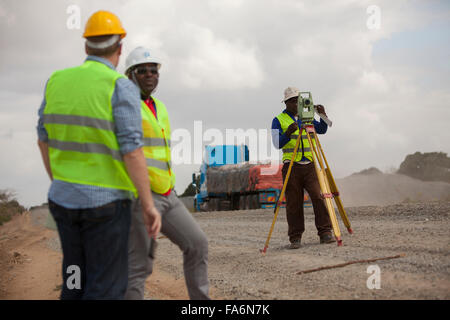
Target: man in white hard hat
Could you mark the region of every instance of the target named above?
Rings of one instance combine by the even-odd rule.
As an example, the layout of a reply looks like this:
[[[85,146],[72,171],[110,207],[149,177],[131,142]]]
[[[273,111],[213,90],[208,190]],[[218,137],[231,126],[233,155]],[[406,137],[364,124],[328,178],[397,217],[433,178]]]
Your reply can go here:
[[[302,137],[286,188],[286,211],[288,226],[288,234],[290,243],[289,248],[294,249],[300,248],[302,235],[305,230],[304,221],[303,203],[304,197],[304,189],[306,189],[312,201],[315,217],[315,223],[321,243],[330,243],[334,242],[331,232],[332,227],[330,219],[321,194],[320,188],[312,159],[312,151],[307,138],[305,130],[302,130]],[[299,91],[296,87],[289,87],[285,89],[283,101],[286,106],[285,110],[273,119],[272,124],[272,140],[276,148],[282,149],[283,155],[283,165],[282,172],[283,180],[285,179],[290,162],[292,158],[294,149],[301,125],[301,121],[298,117],[298,108],[297,106]],[[326,133],[328,126],[322,118],[319,122],[314,119],[313,123],[317,134],[322,134]],[[318,113],[325,114],[325,108],[321,105],[316,106]]]
[[[144,154],[146,158],[151,189],[154,202],[162,217],[161,232],[165,235],[182,250],[184,262],[184,274],[189,296],[192,300],[200,300],[209,299],[209,284],[207,271],[208,257],[208,242],[206,236],[184,205],[178,198],[174,191],[175,175],[171,167],[170,136],[170,126],[168,114],[164,104],[152,95],[159,82],[159,71],[161,64],[146,47],[138,47],[129,54],[126,60],[126,75],[139,87],[141,94],[141,108],[144,139]],[[125,299],[143,299],[145,281],[152,271],[156,241],[147,235],[143,221],[139,202],[135,201],[132,211],[132,217],[129,242],[129,269],[128,286]]]

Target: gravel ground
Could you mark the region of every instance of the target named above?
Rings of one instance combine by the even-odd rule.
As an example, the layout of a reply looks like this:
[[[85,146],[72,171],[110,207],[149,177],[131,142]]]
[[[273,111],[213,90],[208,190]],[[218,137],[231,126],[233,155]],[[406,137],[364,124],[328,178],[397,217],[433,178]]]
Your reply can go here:
[[[312,209],[305,209],[305,230],[302,241],[302,249],[288,250],[287,226],[284,209],[280,210],[266,255],[262,255],[259,250],[263,248],[273,219],[273,210],[224,211],[195,213],[195,217],[209,238],[209,272],[210,284],[218,289],[224,298],[229,299],[450,299],[450,244],[449,227],[450,201],[390,205],[385,207],[373,206],[346,208],[354,231],[350,236],[340,220],[343,246],[339,247],[334,244],[320,244],[315,227]],[[156,262],[159,268],[178,278],[183,278],[182,253],[167,238],[159,239]],[[407,256],[396,259],[354,264],[339,268],[298,275],[299,271],[358,260],[395,256],[400,253]],[[380,269],[380,289],[368,289],[367,282],[372,273],[367,273],[370,265],[377,265]]]

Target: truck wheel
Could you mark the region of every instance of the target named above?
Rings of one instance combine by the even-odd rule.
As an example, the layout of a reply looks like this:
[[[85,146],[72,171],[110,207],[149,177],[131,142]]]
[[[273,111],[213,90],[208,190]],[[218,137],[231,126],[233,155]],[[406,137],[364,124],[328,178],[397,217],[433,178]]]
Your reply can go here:
[[[244,195],[240,195],[239,200],[239,208],[237,209],[241,210],[245,210],[246,208],[246,200]]]
[[[246,205],[245,206],[246,210],[248,210],[252,209],[251,200],[251,195],[246,195],[245,197],[245,201]]]
[[[222,209],[221,203],[221,199],[219,198],[220,199],[215,199],[215,211],[221,211]]]
[[[231,196],[230,201],[230,210],[239,210],[240,208],[240,203],[241,203],[240,199],[240,195],[239,194],[235,194]]]
[[[251,198],[251,209],[259,209],[260,207],[259,200],[259,196],[258,194],[254,194],[250,196]]]
[[[211,198],[210,200],[209,198],[208,205],[208,211],[217,211],[217,199],[213,198]]]
[[[207,204],[206,208],[207,206],[207,211],[213,211],[212,204],[212,199],[209,199],[207,203]]]

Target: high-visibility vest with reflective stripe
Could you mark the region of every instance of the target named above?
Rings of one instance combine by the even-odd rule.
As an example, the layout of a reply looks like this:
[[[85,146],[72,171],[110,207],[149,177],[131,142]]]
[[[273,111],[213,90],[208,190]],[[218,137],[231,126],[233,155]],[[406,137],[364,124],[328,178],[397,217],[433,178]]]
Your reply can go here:
[[[302,138],[298,148],[296,158],[293,160],[296,162],[302,160],[303,156],[309,160],[309,161],[313,161],[311,147],[308,140],[306,131],[302,129]],[[291,134],[289,142],[284,145],[282,149],[283,155],[282,160],[291,160],[296,143],[297,138],[299,134],[299,129]],[[285,112],[281,112],[277,117],[280,123],[283,133],[285,133],[287,129],[295,121]],[[316,145],[313,136],[311,136],[314,145]]]
[[[141,109],[144,147],[143,148],[146,160],[152,192],[153,191],[162,195],[174,187],[175,183],[175,175],[171,168],[170,134],[171,136],[169,117],[165,105],[158,99],[152,97],[155,103],[157,119],[145,103],[141,100]]]
[[[100,62],[92,61],[86,61],[83,65],[76,67],[58,71],[52,74],[47,84],[45,97],[46,101],[43,118],[44,125],[48,134],[49,154],[51,170],[54,179],[80,184],[132,191],[136,196],[136,190],[126,170],[114,130],[115,126],[111,102],[116,80],[124,76]]]

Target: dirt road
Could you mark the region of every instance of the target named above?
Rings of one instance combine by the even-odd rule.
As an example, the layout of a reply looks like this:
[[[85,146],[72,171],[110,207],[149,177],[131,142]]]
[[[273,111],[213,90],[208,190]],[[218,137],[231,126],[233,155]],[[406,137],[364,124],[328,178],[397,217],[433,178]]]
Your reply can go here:
[[[0,285],[0,300],[10,299],[15,300],[52,300],[59,299],[60,290],[62,282],[61,271],[62,254],[56,227],[48,217],[49,211],[45,208],[39,208],[15,217],[9,222],[0,227]],[[168,300],[189,299],[183,278],[179,278],[155,266],[152,277],[147,278],[145,294],[145,299]],[[215,288],[211,288],[211,297],[215,299],[223,299]]]
[[[306,231],[303,238],[303,247],[297,250],[287,250],[287,228],[284,210],[280,211],[267,254],[263,256],[259,251],[264,245],[273,216],[272,210],[261,210],[194,213],[195,217],[209,238],[209,275],[213,298],[218,299],[450,299],[450,243],[449,228],[450,202],[431,202],[425,203],[392,205],[384,207],[356,207],[347,209],[355,234],[350,237],[341,223],[344,245],[338,248],[335,244],[319,245],[315,229],[312,210],[306,209]],[[0,299],[57,299],[61,282],[61,255],[56,231],[42,227],[46,211],[19,216],[0,227]],[[146,295],[147,299],[187,299],[182,268],[182,255],[178,248],[165,238],[160,238],[154,275],[147,280]],[[352,264],[345,267],[297,275],[299,271],[357,260],[394,256],[403,253],[407,255],[401,258],[360,264]],[[378,265],[380,273],[380,289],[368,289],[367,282],[371,274],[367,273],[369,265]]]
[[[449,226],[450,202],[437,203],[405,204],[382,207],[357,207],[348,209],[348,215],[355,233],[350,237],[341,223],[344,246],[338,247],[334,244],[320,245],[316,233],[312,210],[306,211],[306,231],[303,237],[303,247],[297,250],[287,250],[287,226],[284,209],[280,212],[267,253],[264,257],[258,252],[264,245],[273,217],[273,210],[230,211],[226,212],[207,212],[194,214],[209,238],[209,274],[211,284],[229,299],[450,299],[450,243]],[[160,239],[157,255],[158,267],[178,277],[183,277],[178,249],[166,239]],[[397,255],[402,253],[407,255],[402,258],[366,264],[354,264],[341,268],[297,275],[299,271],[351,261]],[[380,269],[380,289],[368,289],[367,282],[370,275],[367,270],[370,265],[378,265]]]

